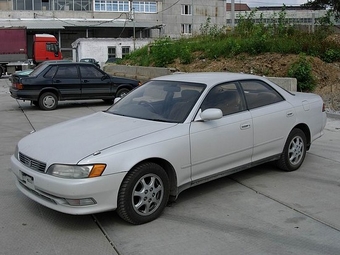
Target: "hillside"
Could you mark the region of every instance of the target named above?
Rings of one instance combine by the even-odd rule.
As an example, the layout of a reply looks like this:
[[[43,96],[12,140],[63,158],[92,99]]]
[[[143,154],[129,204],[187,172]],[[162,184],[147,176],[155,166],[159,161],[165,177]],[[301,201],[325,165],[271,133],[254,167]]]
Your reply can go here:
[[[220,59],[214,60],[202,59],[198,56],[196,56],[193,62],[188,65],[183,65],[178,61],[168,66],[182,72],[209,71],[222,71],[237,72],[252,73],[258,75],[281,77],[287,76],[288,68],[298,59],[299,55],[285,55],[274,53],[267,53],[262,55],[252,56],[243,54],[231,59]],[[320,58],[309,57],[313,70],[313,75],[317,81],[317,86],[314,92],[320,95],[324,100],[328,109],[332,111],[340,111],[340,63],[326,63],[319,59]]]

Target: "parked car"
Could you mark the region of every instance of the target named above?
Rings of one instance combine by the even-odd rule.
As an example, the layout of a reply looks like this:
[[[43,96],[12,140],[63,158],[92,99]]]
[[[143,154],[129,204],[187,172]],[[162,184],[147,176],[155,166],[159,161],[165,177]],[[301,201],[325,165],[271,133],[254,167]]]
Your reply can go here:
[[[13,98],[21,100],[30,100],[35,105],[44,110],[52,110],[57,107],[58,101],[67,100],[92,99],[101,99],[112,102],[115,97],[122,97],[141,83],[137,80],[119,77],[111,76],[90,63],[79,63],[60,61],[49,61],[41,64],[34,69],[29,75],[24,77],[16,76],[12,76],[12,85],[10,88],[10,93]]]
[[[301,166],[313,141],[321,136],[326,123],[326,115],[322,99],[316,94],[289,92],[262,77],[244,74],[224,73],[194,73],[170,75],[153,79],[130,93],[107,110],[50,127],[28,135],[19,142],[11,159],[12,169],[16,177],[16,184],[20,191],[40,204],[61,212],[72,214],[91,214],[115,209],[124,220],[134,224],[142,224],[156,219],[162,212],[169,200],[175,200],[182,191],[190,187],[273,160],[283,171],[295,171]]]
[[[91,63],[98,67],[99,69],[100,67],[99,62],[96,60],[92,58],[84,58],[79,60],[81,61],[79,62],[84,62]]]

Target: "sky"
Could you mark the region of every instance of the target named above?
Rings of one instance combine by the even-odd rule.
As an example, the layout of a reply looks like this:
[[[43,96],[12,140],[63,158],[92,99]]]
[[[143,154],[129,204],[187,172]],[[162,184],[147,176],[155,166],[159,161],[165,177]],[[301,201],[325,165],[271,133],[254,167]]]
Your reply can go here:
[[[294,5],[298,5],[303,4],[308,2],[308,0],[271,0],[273,1],[267,0],[235,0],[235,3],[244,3],[251,7],[266,6],[281,6],[284,4],[287,6]],[[230,3],[231,1],[232,0],[227,0],[227,3]]]

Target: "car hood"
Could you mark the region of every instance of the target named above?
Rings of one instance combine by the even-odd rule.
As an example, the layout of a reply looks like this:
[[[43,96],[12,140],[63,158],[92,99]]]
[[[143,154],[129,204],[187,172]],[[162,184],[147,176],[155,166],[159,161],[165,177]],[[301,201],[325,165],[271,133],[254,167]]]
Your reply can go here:
[[[55,163],[75,164],[84,158],[94,153],[105,149],[109,147],[118,145],[131,140],[157,132],[171,127],[178,124],[172,123],[158,122],[119,116],[103,112],[99,112],[88,116],[65,122],[46,128],[31,134],[21,140],[18,145],[19,151],[27,156],[45,163],[48,165]]]

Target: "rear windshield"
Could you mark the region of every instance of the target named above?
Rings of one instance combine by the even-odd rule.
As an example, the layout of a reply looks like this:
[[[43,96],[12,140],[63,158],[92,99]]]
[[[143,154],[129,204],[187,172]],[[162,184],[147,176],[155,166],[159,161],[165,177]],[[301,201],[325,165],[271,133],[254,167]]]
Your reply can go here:
[[[35,66],[34,70],[29,74],[29,77],[35,77],[37,76],[46,68],[48,64],[44,63],[39,64],[36,68]]]

